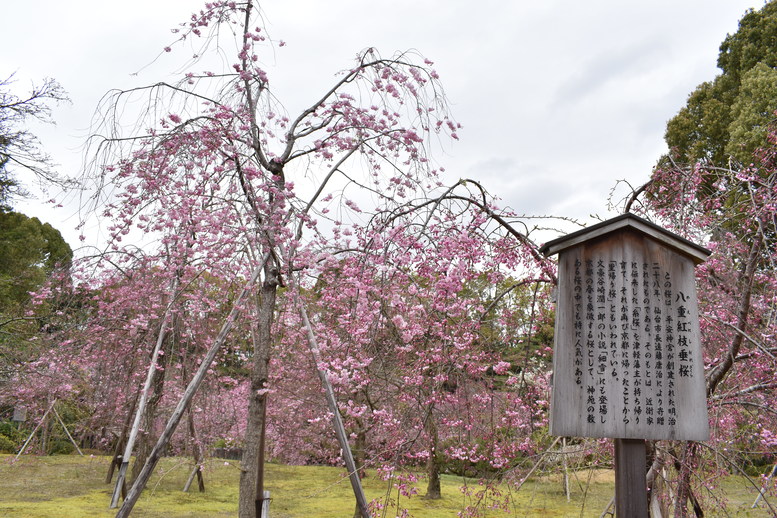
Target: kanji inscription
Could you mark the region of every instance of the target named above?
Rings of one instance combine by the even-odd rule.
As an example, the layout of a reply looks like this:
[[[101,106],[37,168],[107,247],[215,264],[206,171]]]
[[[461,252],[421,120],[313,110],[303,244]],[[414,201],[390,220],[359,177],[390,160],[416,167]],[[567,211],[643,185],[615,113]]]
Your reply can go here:
[[[553,388],[551,408],[551,434],[572,436],[659,439],[707,440],[708,430],[704,374],[700,351],[698,317],[693,260],[649,238],[621,230],[616,235],[581,243],[560,253]]]

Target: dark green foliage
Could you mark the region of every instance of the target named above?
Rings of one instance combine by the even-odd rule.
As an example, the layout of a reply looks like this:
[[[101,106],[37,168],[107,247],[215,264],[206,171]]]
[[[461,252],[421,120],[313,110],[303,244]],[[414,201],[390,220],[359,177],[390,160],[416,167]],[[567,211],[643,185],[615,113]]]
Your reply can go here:
[[[682,160],[691,163],[699,161],[725,163],[725,147],[728,141],[728,128],[730,121],[729,107],[731,106],[734,92],[726,86],[727,81],[719,76],[714,81],[702,83],[689,97],[686,106],[682,108],[678,114],[668,122],[665,137],[668,146]]]
[[[60,301],[49,298],[40,306],[30,306],[31,292],[38,291],[58,267],[66,273],[74,254],[59,232],[50,225],[16,212],[0,210],[0,384],[13,377],[18,370],[29,358],[36,343],[29,339],[45,328],[49,333],[56,329],[58,324],[52,320],[52,316],[62,309]],[[57,317],[58,321],[73,320],[69,315]],[[58,280],[58,284],[68,283],[66,275]]]
[[[727,35],[720,47],[720,52],[717,63],[719,68],[736,82],[740,81],[743,73],[749,70],[759,63],[763,63],[773,68],[777,65],[777,3],[770,2],[758,11],[748,10],[740,21],[738,31],[733,35]]]
[[[0,434],[15,441],[22,437],[25,434],[18,428],[17,424],[9,420],[0,421]]]
[[[66,438],[58,438],[51,443],[48,453],[50,455],[63,454],[68,455],[76,451],[72,443]]]
[[[11,439],[4,435],[0,434],[0,453],[6,453],[8,454],[15,453],[17,448],[15,442],[11,440]]]
[[[0,453],[15,453],[19,451],[31,430],[26,429],[22,423],[21,425],[8,420],[0,420]]]
[[[72,251],[59,232],[47,223],[42,223],[36,218],[29,218],[23,214],[11,211],[0,211],[0,312],[4,313],[25,303],[29,298],[29,292],[38,289],[57,266],[68,266],[73,256]]]
[[[747,164],[753,150],[765,144],[765,129],[774,118],[774,112],[777,106],[777,2],[770,2],[758,11],[749,10],[740,21],[738,32],[727,36],[720,47],[718,65],[722,73],[711,81],[703,83],[689,96],[686,106],[668,123],[665,136],[666,142],[680,160],[691,164],[699,161],[720,166],[728,165],[729,158]]]

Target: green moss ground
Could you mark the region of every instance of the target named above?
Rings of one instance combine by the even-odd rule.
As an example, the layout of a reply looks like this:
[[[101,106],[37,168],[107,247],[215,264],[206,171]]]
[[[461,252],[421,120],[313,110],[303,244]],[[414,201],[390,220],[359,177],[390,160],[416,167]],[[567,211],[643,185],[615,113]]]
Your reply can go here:
[[[103,483],[109,464],[109,457],[52,456],[48,457],[22,456],[16,463],[11,455],[0,455],[0,516],[11,518],[74,517],[113,517],[115,512],[108,509],[112,486]],[[237,515],[238,461],[211,460],[207,465],[205,475],[206,493],[186,492],[181,491],[192,465],[186,459],[167,458],[161,462],[133,513],[137,517],[181,518],[232,517]],[[270,464],[267,468],[266,485],[272,494],[271,514],[273,518],[318,517],[352,517],[354,506],[350,485],[342,470],[330,467],[305,467]],[[528,481],[519,492],[513,494],[509,512],[499,510],[489,511],[485,516],[576,518],[598,518],[613,494],[613,477],[609,470],[579,472],[572,480],[572,501],[567,503],[558,476]],[[453,517],[465,506],[475,504],[479,488],[475,481],[472,496],[466,497],[460,489],[464,481],[460,477],[443,476],[443,499],[432,501],[419,497],[399,499],[399,507],[407,507],[415,518]],[[730,516],[768,517],[772,514],[763,510],[750,511],[749,506],[755,497],[755,490],[731,478],[725,486],[729,493],[728,512]],[[368,500],[389,494],[395,500],[397,495],[390,485],[372,474],[363,481]],[[395,506],[387,509],[385,516],[397,516]],[[422,484],[419,493],[425,492]]]

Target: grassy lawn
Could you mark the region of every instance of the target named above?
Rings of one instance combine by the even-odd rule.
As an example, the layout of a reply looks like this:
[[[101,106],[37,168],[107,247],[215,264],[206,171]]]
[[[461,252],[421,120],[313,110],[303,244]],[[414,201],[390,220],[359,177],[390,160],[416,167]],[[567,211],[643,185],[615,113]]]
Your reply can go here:
[[[110,517],[116,514],[108,508],[112,486],[103,483],[109,464],[109,457],[52,456],[48,457],[22,456],[16,463],[11,455],[0,455],[0,516],[11,518],[74,517]],[[207,464],[205,475],[206,493],[197,493],[195,483],[190,493],[181,492],[192,466],[187,459],[165,458],[161,463],[134,511],[133,516],[155,518],[182,518],[231,517],[237,514],[237,485],[239,474],[237,461],[212,460]],[[266,487],[272,494],[271,514],[272,518],[315,517],[349,518],[353,515],[354,503],[349,483],[342,470],[330,467],[305,467],[270,464],[267,468]],[[598,518],[613,494],[613,476],[609,470],[579,471],[572,480],[572,500],[567,502],[559,477],[547,477],[527,482],[518,493],[512,493],[508,510],[491,510],[485,516],[577,518]],[[419,518],[454,517],[462,507],[476,504],[481,488],[472,480],[469,495],[461,491],[464,480],[458,477],[443,476],[442,500],[430,501],[418,496],[412,498],[400,497],[399,506],[408,508],[412,516]],[[755,490],[732,478],[727,484],[729,502],[727,511],[730,516],[768,517],[772,514],[762,509],[753,511],[749,509],[755,497]],[[397,491],[372,473],[363,481],[368,499],[387,497],[394,500],[394,506],[386,509],[383,516],[392,517],[398,514],[396,505]],[[418,492],[425,492],[422,480]],[[511,490],[503,486],[505,495]]]

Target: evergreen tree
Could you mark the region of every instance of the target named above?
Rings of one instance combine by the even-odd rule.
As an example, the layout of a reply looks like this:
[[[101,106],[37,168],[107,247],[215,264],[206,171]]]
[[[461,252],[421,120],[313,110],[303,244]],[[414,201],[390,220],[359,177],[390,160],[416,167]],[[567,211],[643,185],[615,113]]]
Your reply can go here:
[[[684,163],[692,164],[698,162],[724,167],[730,160],[747,165],[755,149],[765,146],[767,126],[774,118],[777,106],[777,2],[771,1],[758,11],[750,10],[741,18],[737,33],[727,36],[721,45],[717,63],[721,73],[711,81],[700,84],[690,95],[686,105],[667,125],[665,140],[677,159]]]

